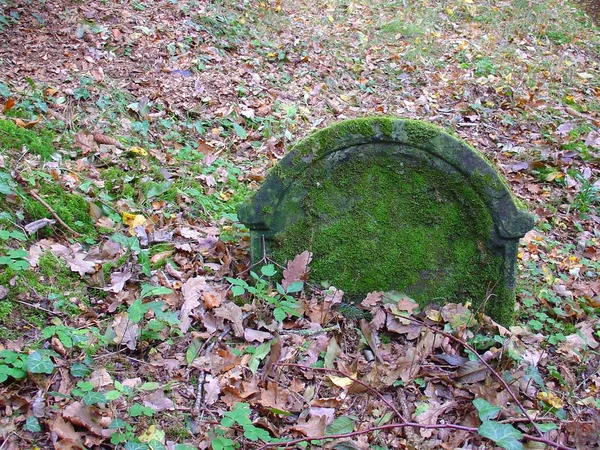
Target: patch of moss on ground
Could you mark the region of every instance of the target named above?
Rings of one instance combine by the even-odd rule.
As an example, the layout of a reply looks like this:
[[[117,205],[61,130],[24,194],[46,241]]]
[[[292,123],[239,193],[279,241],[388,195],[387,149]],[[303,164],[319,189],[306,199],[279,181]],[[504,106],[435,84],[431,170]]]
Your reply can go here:
[[[117,194],[117,198],[134,198],[136,191],[131,183],[134,178],[132,175],[117,167],[110,167],[102,172],[101,177],[105,184],[105,190],[112,194]]]
[[[472,301],[475,309],[482,306],[492,289],[503,301],[486,303],[486,311],[501,323],[511,323],[514,304],[503,292],[503,259],[486,248],[494,224],[484,201],[462,177],[449,175],[420,162],[407,160],[405,167],[400,167],[397,160],[381,158],[367,160],[350,159],[340,162],[332,172],[324,161],[314,164],[304,176],[304,185],[308,191],[303,204],[306,216],[276,236],[272,254],[276,260],[284,261],[307,249],[314,255],[311,271],[312,279],[330,281],[337,287],[358,298],[370,291],[400,289],[421,303],[435,302],[439,303]]]
[[[43,159],[48,159],[56,150],[52,143],[55,136],[53,132],[45,129],[35,130],[18,127],[13,121],[7,120],[0,120],[0,150],[8,150],[12,149],[20,151],[24,147],[30,152],[41,155]]]
[[[44,183],[39,189],[39,194],[51,207],[63,221],[73,229],[86,237],[95,237],[97,233],[94,223],[89,213],[89,206],[86,200],[81,196],[67,192],[59,185],[55,183]],[[44,218],[55,219],[46,207],[32,197],[24,195],[24,208],[27,218],[32,221]],[[44,233],[52,228],[46,227],[40,233]]]
[[[46,253],[40,257],[37,270],[31,269],[23,271],[16,271],[10,268],[5,268],[0,274],[0,285],[8,288],[8,294],[6,298],[0,301],[0,330],[14,330],[19,327],[28,326],[43,327],[48,318],[45,312],[38,309],[27,307],[15,301],[20,300],[35,304],[39,302],[53,294],[63,296],[74,294],[83,299],[82,291],[86,288],[77,275],[72,272],[62,260],[50,253]]]

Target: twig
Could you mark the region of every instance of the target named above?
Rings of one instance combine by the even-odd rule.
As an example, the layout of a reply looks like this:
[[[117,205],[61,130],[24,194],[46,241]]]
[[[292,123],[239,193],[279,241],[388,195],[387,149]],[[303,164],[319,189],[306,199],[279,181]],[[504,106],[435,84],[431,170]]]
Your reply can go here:
[[[463,340],[451,334],[433,327],[420,320],[408,316],[398,315],[394,315],[398,318],[405,319],[425,327],[434,332],[442,335],[460,344],[474,354],[479,360],[502,385],[531,424],[536,432],[542,438],[543,434],[522,404],[518,399],[508,384],[499,373],[492,368],[477,352],[476,350]]]
[[[399,428],[409,427],[421,429],[454,429],[474,433],[478,433],[478,428],[464,426],[452,424],[421,424],[413,422],[401,422],[403,423],[390,424],[368,428],[363,430],[348,433],[327,435],[319,437],[305,437],[283,442],[278,442],[266,443],[257,449],[262,450],[274,447],[281,447],[285,448],[292,445],[304,442],[315,441],[321,441],[327,439],[339,439],[353,437],[370,433],[377,431],[388,430]],[[523,437],[528,440],[543,443],[558,450],[576,450],[541,437],[524,434]]]
[[[367,384],[355,378],[350,377],[345,373],[339,370],[326,368],[314,367],[299,364],[287,363],[276,363],[275,366],[286,367],[295,367],[307,371],[309,370],[334,373],[350,379],[354,382],[358,383],[369,391],[374,393],[378,397],[397,415],[397,417],[404,421],[405,419],[398,409],[386,399],[383,394]]]
[[[61,225],[75,236],[80,238],[81,234],[72,229],[69,225],[65,223],[49,204],[42,199],[36,190],[29,190],[28,193],[35,199],[43,205],[53,216],[59,223]]]
[[[63,313],[55,311],[50,310],[34,304],[29,303],[19,300],[12,300],[29,307],[43,311],[53,315],[61,316],[65,315]]]

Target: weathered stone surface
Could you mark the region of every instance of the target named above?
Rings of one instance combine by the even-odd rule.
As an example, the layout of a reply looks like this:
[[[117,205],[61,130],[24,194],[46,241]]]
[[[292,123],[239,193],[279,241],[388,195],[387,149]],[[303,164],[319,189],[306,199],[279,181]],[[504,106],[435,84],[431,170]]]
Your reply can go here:
[[[481,155],[466,144],[435,127],[422,122],[387,118],[368,118],[344,121],[315,133],[299,143],[272,170],[259,190],[239,209],[239,218],[251,229],[251,252],[253,261],[259,261],[265,253],[281,263],[305,250],[312,251],[311,278],[316,281],[328,280],[337,287],[358,298],[371,291],[394,290],[406,293],[421,303],[472,302],[474,309],[481,308],[502,324],[511,323],[514,308],[515,266],[518,241],[533,225],[533,217],[518,207],[503,179]]]

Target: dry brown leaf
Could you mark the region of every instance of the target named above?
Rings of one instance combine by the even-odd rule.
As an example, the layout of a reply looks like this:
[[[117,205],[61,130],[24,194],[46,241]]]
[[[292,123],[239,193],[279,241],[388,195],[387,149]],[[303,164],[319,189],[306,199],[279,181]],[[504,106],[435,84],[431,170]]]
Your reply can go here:
[[[305,421],[299,421],[296,425],[291,428],[293,431],[297,431],[302,434],[309,437],[313,437],[317,438],[325,435],[325,431],[327,424],[327,418],[324,416],[314,416],[309,419]]]
[[[46,226],[55,224],[56,222],[55,220],[46,218],[43,218],[29,223],[24,226],[26,232],[31,235],[35,233]]]
[[[482,381],[486,379],[488,372],[487,367],[479,361],[467,361],[459,367],[455,375],[457,380],[466,383],[474,383]]]
[[[70,448],[78,448],[83,450],[85,448],[81,440],[81,433],[75,432],[74,428],[72,424],[65,421],[62,416],[57,415],[54,420],[50,421],[50,427],[51,431],[55,433],[60,439],[67,440],[75,445]]]
[[[112,323],[112,327],[115,334],[114,342],[118,344],[125,344],[129,349],[134,350],[137,344],[137,340],[140,333],[138,325],[130,321],[127,313],[123,312],[115,316],[115,317]]]
[[[244,333],[243,322],[243,316],[242,309],[238,306],[233,303],[227,303],[213,310],[216,317],[219,317],[230,321],[231,323],[233,332],[236,337],[242,337]]]
[[[95,388],[100,388],[112,384],[113,382],[112,378],[108,372],[105,368],[101,368],[96,370],[91,373],[89,378],[89,382],[93,384]]]
[[[105,435],[104,434],[102,427],[95,422],[89,407],[80,402],[74,402],[65,408],[61,415],[72,424],[85,428],[89,431],[99,436]]]
[[[160,390],[156,390],[143,398],[144,405],[153,409],[158,412],[168,410],[175,410],[174,403],[170,398],[165,396],[164,392]]]
[[[215,403],[219,398],[221,392],[221,388],[218,379],[214,377],[210,374],[207,374],[204,385],[204,403],[207,405],[211,405]]]
[[[87,255],[83,253],[74,253],[73,255],[65,256],[64,258],[67,264],[72,271],[79,273],[80,276],[84,276],[86,274],[91,274],[96,272],[96,264],[94,261],[90,261],[86,260]]]
[[[244,339],[249,342],[257,341],[261,343],[268,339],[272,339],[274,337],[271,333],[259,331],[254,329],[246,328],[244,331]]]
[[[76,147],[79,147],[81,150],[83,155],[85,155],[99,151],[98,146],[94,140],[93,135],[86,134],[82,132],[78,132],[75,136]]]
[[[207,287],[205,277],[198,276],[189,279],[183,284],[181,292],[184,298],[184,301],[179,314],[180,324],[180,329],[184,334],[188,331],[192,323],[192,319],[190,316],[193,310],[200,305],[200,298],[201,294]]]
[[[208,292],[204,292],[202,296],[204,304],[207,309],[212,309],[220,306],[222,302],[222,296],[221,292],[215,291],[210,291]]]
[[[383,298],[384,292],[382,291],[377,291],[379,292],[374,292],[368,293],[364,300],[362,300],[361,305],[365,307],[372,307],[377,305],[380,304]]]
[[[304,251],[292,260],[288,261],[286,269],[284,269],[283,274],[282,286],[286,291],[291,284],[297,281],[306,281],[308,270],[308,266],[312,258],[312,254],[308,251]]]
[[[132,276],[132,272],[113,272],[110,276],[110,285],[102,289],[105,291],[116,293],[120,293],[123,290],[126,283]]]
[[[446,411],[456,406],[458,402],[451,401],[441,404],[435,401],[429,401],[428,409],[424,411],[418,415],[414,417],[415,422],[422,424],[432,425],[436,424],[440,416]],[[420,429],[420,433],[422,437],[427,438],[431,437],[433,433],[434,429]]]

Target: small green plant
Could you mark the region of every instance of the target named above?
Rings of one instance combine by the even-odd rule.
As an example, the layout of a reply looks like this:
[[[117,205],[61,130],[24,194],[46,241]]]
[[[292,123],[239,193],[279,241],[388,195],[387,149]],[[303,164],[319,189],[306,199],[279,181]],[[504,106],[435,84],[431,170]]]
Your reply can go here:
[[[3,350],[0,353],[0,382],[4,382],[10,377],[16,380],[24,379],[26,375],[26,355],[21,354],[13,351]]]
[[[496,70],[496,66],[494,64],[492,60],[486,57],[483,57],[478,59],[475,63],[475,69],[474,74],[478,77],[483,77],[495,74]]]
[[[30,267],[29,263],[26,258],[29,256],[28,252],[23,249],[12,249],[7,251],[6,255],[0,257],[0,266],[4,265],[15,271],[21,271],[26,270]]]
[[[243,434],[246,439],[254,442],[260,440],[264,442],[269,442],[273,440],[268,431],[257,427],[253,424],[250,418],[251,411],[250,406],[246,403],[236,403],[231,411],[225,413],[220,423],[220,427],[215,430],[216,437],[212,440],[211,445],[213,450],[232,450],[240,447],[240,444],[224,436],[226,431],[237,425],[243,429]]]
[[[276,292],[272,292],[270,280],[262,277],[251,271],[250,274],[255,281],[254,286],[250,286],[246,281],[229,277],[226,278],[232,285],[232,294],[237,297],[243,296],[247,292],[251,294],[258,300],[264,301],[274,307],[273,314],[276,320],[281,322],[289,316],[301,317],[302,316],[296,299],[289,294],[300,292],[303,288],[303,282],[300,281],[292,283],[286,290],[280,283],[276,283]],[[269,264],[261,267],[261,275],[268,278],[275,276],[277,272],[273,264]]]
[[[0,240],[6,240],[15,239],[21,241],[25,241],[27,240],[27,236],[23,233],[22,232],[17,230],[13,230],[9,231],[9,230],[0,229]]]

